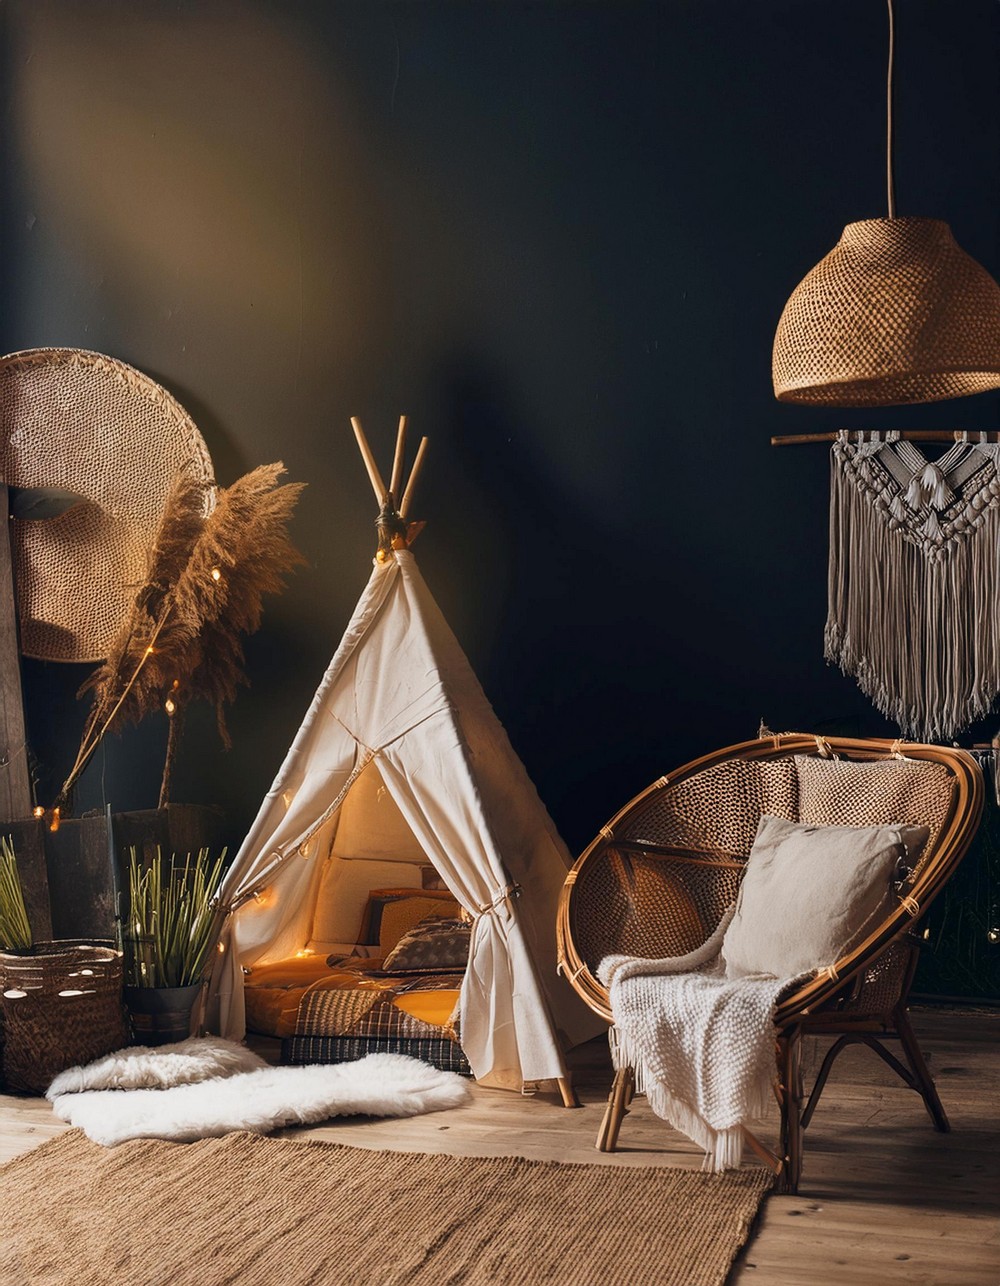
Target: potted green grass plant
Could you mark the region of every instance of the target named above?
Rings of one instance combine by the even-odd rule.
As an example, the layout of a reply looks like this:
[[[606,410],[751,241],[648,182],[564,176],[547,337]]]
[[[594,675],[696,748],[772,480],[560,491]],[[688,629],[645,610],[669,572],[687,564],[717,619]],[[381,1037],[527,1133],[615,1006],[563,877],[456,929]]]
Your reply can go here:
[[[130,850],[127,909],[123,919],[123,945],[125,957],[125,1002],[130,1012],[136,1040],[145,1044],[159,1044],[183,1039],[190,1034],[193,1009],[201,991],[208,958],[216,937],[219,892],[225,868],[225,850],[214,859],[207,848],[183,857],[158,855],[146,866],[134,848]]]
[[[0,840],[0,950],[10,953],[18,953],[30,950],[32,943],[32,936],[17,868],[15,854],[10,838],[4,835]]]

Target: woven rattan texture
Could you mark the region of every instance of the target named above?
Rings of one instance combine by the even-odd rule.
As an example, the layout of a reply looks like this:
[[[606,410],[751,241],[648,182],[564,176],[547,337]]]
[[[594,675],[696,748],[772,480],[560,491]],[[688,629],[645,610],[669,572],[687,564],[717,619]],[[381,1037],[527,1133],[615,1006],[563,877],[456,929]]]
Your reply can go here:
[[[29,956],[0,953],[0,1029],[3,1038],[2,1083],[9,1092],[43,1093],[56,1074],[70,1066],[86,1063],[128,1044],[128,1032],[122,1004],[122,957],[111,949],[90,945],[53,942],[36,944]]]
[[[145,576],[147,561],[168,492],[178,472],[186,470],[211,483],[212,467],[205,443],[190,417],[168,392],[140,372],[110,357],[74,349],[40,349],[11,354],[0,361],[0,475],[10,486],[66,488],[84,497],[84,503],[50,521],[14,523],[13,538],[22,648],[26,655],[52,661],[93,662],[103,658]]]
[[[875,826],[895,823],[928,826],[931,834],[915,866],[920,870],[924,855],[930,852],[951,811],[954,794],[954,779],[944,764],[902,759],[886,759],[868,762],[801,756],[794,757],[799,783],[799,821],[821,825]]]
[[[761,815],[765,813],[795,821],[798,808],[798,780],[791,755],[767,761],[736,758],[714,765],[657,792],[616,830],[616,837],[695,850],[719,851],[745,858],[751,849]]]
[[[881,954],[865,972],[860,986],[853,989],[838,1006],[838,1012],[860,1015],[888,1015],[900,999],[912,948],[906,941],[897,941]]]
[[[778,325],[773,350],[773,384],[779,400],[838,406],[867,406],[935,401],[991,389],[1000,385],[1000,288],[990,275],[955,243],[948,225],[934,219],[873,219],[848,225],[836,247],[806,275],[788,300]]]
[[[630,850],[624,841],[687,849],[689,854],[727,852],[744,858],[750,851],[762,813],[820,825],[883,825],[895,822],[928,826],[931,834],[923,853],[929,852],[951,813],[955,788],[952,773],[942,764],[896,758],[869,760],[830,759],[803,754],[754,759],[734,757],[655,790],[616,827],[613,838],[579,870],[572,905],[572,937],[580,956],[593,970],[606,954],[623,954],[654,958],[684,955],[704,943],[737,895],[742,870],[706,860],[682,860]],[[899,999],[910,953],[907,944],[895,944],[870,965],[856,994],[838,1007],[855,1014],[887,1014]]]
[[[799,780],[800,821],[825,825],[883,825],[895,822],[929,826],[929,839],[916,863],[919,870],[924,855],[932,851],[939,833],[949,817],[954,796],[954,777],[943,764],[893,758],[867,762],[799,755],[794,758]],[[867,969],[861,987],[840,1006],[843,1013],[880,1015],[888,1013],[900,998],[911,950],[906,943],[895,943]]]
[[[683,956],[704,943],[717,926],[726,907],[736,901],[742,870],[739,866],[718,866],[706,861],[682,861],[622,851],[610,845],[579,873],[573,907],[573,937],[580,955],[594,969],[607,954],[623,954],[649,958]]]

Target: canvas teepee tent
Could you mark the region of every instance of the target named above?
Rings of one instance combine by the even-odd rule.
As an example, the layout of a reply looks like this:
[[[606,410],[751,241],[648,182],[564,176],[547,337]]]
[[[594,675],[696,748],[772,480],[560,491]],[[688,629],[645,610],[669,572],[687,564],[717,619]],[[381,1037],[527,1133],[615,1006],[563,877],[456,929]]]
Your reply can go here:
[[[401,424],[391,486],[385,488],[357,422],[354,427],[380,504],[380,547],[371,578],[290,750],[227,877],[222,899],[230,907],[210,988],[209,1023],[225,1035],[240,1037],[244,1028],[243,967],[288,957],[305,947],[316,917],[317,898],[359,888],[358,867],[367,859],[375,883],[385,883],[386,862],[394,858],[429,862],[474,919],[470,956],[461,995],[462,1046],[478,1080],[519,1089],[527,1082],[557,1080],[569,1102],[563,1049],[595,1033],[591,1017],[556,973],[554,916],[570,857],[407,548],[407,509],[426,440],[421,445],[405,497],[397,510],[405,419]],[[338,923],[337,908],[326,908],[330,923]]]

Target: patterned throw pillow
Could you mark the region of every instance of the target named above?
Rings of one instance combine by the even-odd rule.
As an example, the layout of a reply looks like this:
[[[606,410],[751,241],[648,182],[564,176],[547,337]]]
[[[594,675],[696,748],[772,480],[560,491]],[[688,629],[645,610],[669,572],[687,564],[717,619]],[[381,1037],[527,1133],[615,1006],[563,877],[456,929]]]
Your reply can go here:
[[[471,937],[471,925],[459,919],[435,918],[424,919],[404,935],[383,962],[383,971],[387,973],[431,972],[463,970],[467,967]]]

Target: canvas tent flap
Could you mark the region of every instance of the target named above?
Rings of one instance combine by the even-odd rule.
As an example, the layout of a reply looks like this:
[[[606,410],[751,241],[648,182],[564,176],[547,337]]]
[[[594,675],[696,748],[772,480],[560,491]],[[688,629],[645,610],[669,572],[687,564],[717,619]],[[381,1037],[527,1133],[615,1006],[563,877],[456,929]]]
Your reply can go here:
[[[462,1044],[476,1077],[509,1086],[565,1076],[560,1031],[571,1043],[595,1034],[594,1018],[556,975],[554,929],[557,899],[570,859],[531,783],[408,551],[400,551],[376,566],[349,627],[262,808],[227,877],[223,898],[235,908],[225,927],[210,988],[210,1022],[226,1036],[243,1034],[242,967],[292,954],[307,942],[321,874],[319,850],[353,781],[375,756],[385,786],[419,845],[453,894],[475,917],[470,962],[462,991]]]

